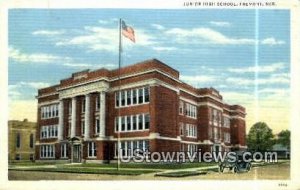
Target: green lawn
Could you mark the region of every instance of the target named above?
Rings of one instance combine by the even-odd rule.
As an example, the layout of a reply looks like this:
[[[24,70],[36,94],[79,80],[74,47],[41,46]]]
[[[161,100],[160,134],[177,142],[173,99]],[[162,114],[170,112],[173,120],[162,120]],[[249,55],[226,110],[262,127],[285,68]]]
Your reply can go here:
[[[18,171],[34,171],[49,172],[53,172],[72,173],[93,174],[99,174],[118,175],[138,175],[150,173],[159,172],[159,170],[127,170],[129,169],[123,170],[112,169],[94,168],[72,168],[60,167],[58,168],[29,168],[15,169],[11,169],[9,170]]]
[[[162,163],[155,163],[157,164],[151,163],[121,163],[120,166],[120,168],[129,168],[148,169],[180,169],[191,168],[202,167],[218,165],[215,163],[184,163],[180,164],[176,163],[168,163],[170,164]],[[66,167],[83,167],[102,168],[117,168],[117,164],[116,163],[110,164],[99,164],[85,163],[87,164],[73,165],[69,165]]]

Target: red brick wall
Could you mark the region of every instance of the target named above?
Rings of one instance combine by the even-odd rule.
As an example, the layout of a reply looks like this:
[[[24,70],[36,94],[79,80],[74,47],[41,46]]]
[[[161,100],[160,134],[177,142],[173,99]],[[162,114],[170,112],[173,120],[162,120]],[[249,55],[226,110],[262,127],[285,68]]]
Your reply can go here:
[[[171,137],[176,138],[179,133],[178,124],[178,114],[179,102],[179,98],[176,92],[161,86],[157,86],[156,89],[156,103],[155,101],[156,107],[156,115],[155,119],[157,129],[156,132],[159,132],[161,136]]]

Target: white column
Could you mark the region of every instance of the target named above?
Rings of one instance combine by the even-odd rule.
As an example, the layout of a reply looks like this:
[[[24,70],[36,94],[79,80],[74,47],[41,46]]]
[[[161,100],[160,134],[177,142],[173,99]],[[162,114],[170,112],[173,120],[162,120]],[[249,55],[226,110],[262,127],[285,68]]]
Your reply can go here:
[[[106,109],[106,99],[105,101],[106,95],[104,91],[101,91],[100,94],[100,136],[103,137],[105,136],[105,126],[107,125],[105,125]]]
[[[90,138],[90,133],[89,135],[90,131],[90,94],[86,94],[88,95],[85,95],[85,125],[84,136],[84,140],[86,140]]]
[[[59,114],[59,118],[58,133],[58,140],[63,140],[63,133],[64,125],[63,127],[64,115],[64,107],[63,100],[60,100],[59,103],[59,111],[58,109]]]
[[[76,133],[76,97],[73,97],[72,100],[72,105],[71,109],[72,107],[71,118],[71,138],[74,137],[75,137]]]

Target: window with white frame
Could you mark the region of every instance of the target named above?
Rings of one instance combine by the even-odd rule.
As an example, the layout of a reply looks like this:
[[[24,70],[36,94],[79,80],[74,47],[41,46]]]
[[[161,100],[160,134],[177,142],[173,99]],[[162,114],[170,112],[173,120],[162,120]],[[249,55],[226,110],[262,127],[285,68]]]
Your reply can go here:
[[[144,130],[148,130],[150,127],[150,115],[147,113],[143,114],[133,115],[117,117],[115,119],[115,129],[116,133],[119,129],[119,125],[120,127],[120,131],[123,132],[139,131]]]
[[[195,154],[193,153],[197,152],[197,145],[193,144],[188,144],[187,148],[188,148],[187,152],[191,153],[189,154]]]
[[[95,106],[96,104],[95,110],[98,111],[100,110],[100,97],[99,94],[96,98],[96,103]]]
[[[59,113],[59,105],[57,104],[53,104],[51,105],[43,106],[40,108],[41,112],[41,119],[48,119],[58,117]]]
[[[197,118],[197,110],[196,106],[188,103],[186,103],[185,108],[185,115],[192,118]]]
[[[58,125],[48,125],[46,126],[41,126],[41,139],[53,138],[57,138],[58,134]]]
[[[186,124],[186,133],[187,137],[191,137],[196,138],[197,136],[197,129],[196,125],[190,124]]]
[[[81,112],[84,113],[85,113],[86,109],[85,111],[86,104],[86,100],[84,99],[82,99],[81,108]]]
[[[213,125],[216,126],[218,125],[218,111],[215,109],[213,109]]]
[[[98,118],[96,118],[95,123],[96,126],[95,127],[96,132],[95,130],[96,134],[99,134],[100,132],[100,119]]]
[[[120,156],[125,157],[129,157],[133,156],[134,151],[137,150],[144,151],[149,151],[150,145],[148,140],[137,140],[133,141],[121,141],[119,145],[120,150]],[[118,147],[116,142],[115,144],[115,155],[117,158],[118,154]]]
[[[226,128],[230,128],[230,119],[229,118],[224,116],[224,122],[223,126]]]
[[[142,87],[144,88],[131,89],[119,91],[118,90],[115,94],[115,106],[118,107],[134,106],[133,105],[148,103],[150,100],[150,92],[149,87]]]
[[[72,103],[73,102],[69,101],[68,108],[68,114],[71,115],[72,113]]]
[[[184,136],[184,123],[180,122],[179,124],[180,136]]]
[[[179,105],[179,114],[182,115],[183,115],[184,107],[184,102],[180,100]]]
[[[85,129],[85,120],[81,120],[81,134],[84,135]]]
[[[88,157],[96,157],[97,155],[97,151],[95,142],[89,142],[88,145]]]
[[[218,129],[216,128],[214,128],[214,139],[218,139]]]
[[[41,145],[40,148],[40,158],[54,158],[55,156],[55,146],[53,145]]]
[[[224,142],[230,143],[231,139],[230,133],[226,132],[224,132]]]
[[[67,148],[67,143],[63,143],[65,144],[61,144],[61,158],[67,158],[68,153],[67,150],[68,146]]]

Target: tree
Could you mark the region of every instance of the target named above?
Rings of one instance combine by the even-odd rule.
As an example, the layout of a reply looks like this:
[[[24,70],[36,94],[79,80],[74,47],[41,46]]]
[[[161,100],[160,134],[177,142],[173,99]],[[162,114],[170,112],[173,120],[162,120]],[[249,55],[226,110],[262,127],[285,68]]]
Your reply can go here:
[[[287,147],[289,151],[290,149],[290,131],[288,130],[282,130],[278,135],[277,143],[282,144],[282,145]]]
[[[257,151],[262,152],[270,150],[274,144],[273,134],[272,131],[265,122],[257,122],[251,127],[249,132],[247,136],[247,145],[250,151]]]

